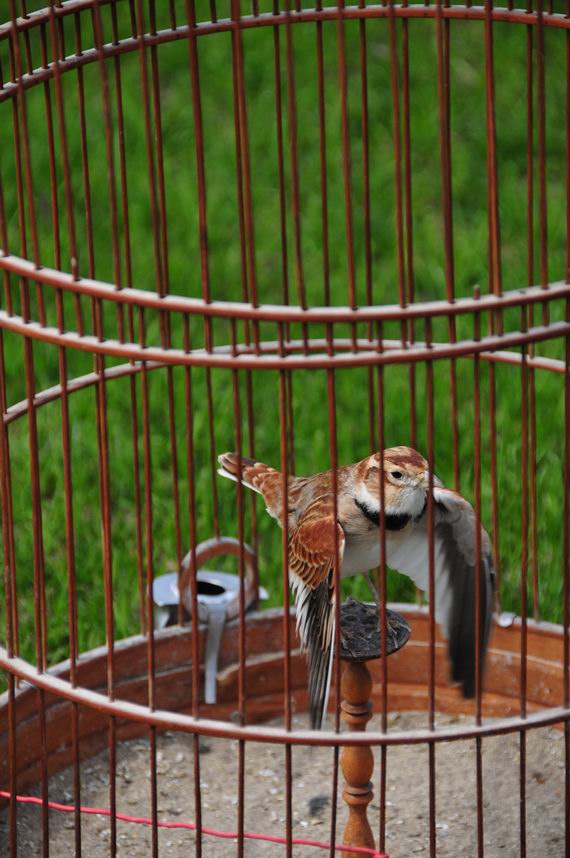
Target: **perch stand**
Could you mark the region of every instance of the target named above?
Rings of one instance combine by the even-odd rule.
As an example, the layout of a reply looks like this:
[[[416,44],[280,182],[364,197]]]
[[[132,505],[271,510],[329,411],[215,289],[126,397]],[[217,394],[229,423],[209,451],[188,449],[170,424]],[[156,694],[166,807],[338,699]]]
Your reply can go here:
[[[341,717],[350,731],[365,731],[368,722],[372,716],[372,680],[366,662],[381,657],[382,637],[377,608],[350,599],[341,608],[341,646],[340,657],[345,663],[341,683]],[[349,808],[349,816],[342,842],[349,846],[375,848],[374,839],[367,815],[367,808],[373,797],[372,778],[374,762],[372,748],[364,746],[346,747],[341,751],[341,766],[345,781],[343,797]],[[402,616],[386,609],[386,650],[389,655],[404,646],[410,636],[410,628]],[[349,853],[347,858],[357,858],[358,853]]]

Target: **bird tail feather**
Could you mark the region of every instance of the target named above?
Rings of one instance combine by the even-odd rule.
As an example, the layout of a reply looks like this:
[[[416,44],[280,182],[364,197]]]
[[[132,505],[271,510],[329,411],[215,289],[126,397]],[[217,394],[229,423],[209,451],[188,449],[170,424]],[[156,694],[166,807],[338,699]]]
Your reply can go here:
[[[327,709],[331,682],[334,650],[335,616],[335,597],[328,580],[323,581],[319,586],[313,589],[304,584],[300,579],[292,575],[291,582],[296,594],[297,616],[297,630],[301,640],[302,649],[307,653],[308,669],[308,684],[310,723],[312,729],[320,729]]]
[[[220,475],[236,482],[240,482],[244,485],[258,493],[263,495],[264,485],[268,477],[278,475],[276,470],[262,463],[234,452],[229,452],[219,456],[218,461],[220,465],[218,472]]]

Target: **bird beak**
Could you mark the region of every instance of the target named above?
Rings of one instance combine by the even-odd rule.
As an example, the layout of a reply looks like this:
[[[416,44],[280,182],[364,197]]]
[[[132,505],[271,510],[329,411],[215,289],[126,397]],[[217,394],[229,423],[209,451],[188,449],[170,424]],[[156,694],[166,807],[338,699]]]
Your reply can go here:
[[[427,470],[424,471],[422,487],[427,490],[429,489],[430,477],[430,472]],[[432,475],[433,483],[433,487],[443,487],[442,481],[434,474]]]

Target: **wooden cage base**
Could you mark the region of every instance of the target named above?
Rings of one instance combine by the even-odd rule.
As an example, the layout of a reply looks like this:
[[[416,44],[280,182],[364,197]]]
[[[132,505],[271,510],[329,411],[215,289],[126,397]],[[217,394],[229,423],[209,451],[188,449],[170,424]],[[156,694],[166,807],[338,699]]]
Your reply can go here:
[[[74,752],[71,733],[72,706],[78,705],[79,753],[83,760],[107,747],[110,716],[96,708],[76,704],[21,682],[15,693],[16,752],[17,788],[20,793],[40,780],[42,764],[42,731],[40,727],[40,692],[45,705],[47,770],[50,775],[71,764]],[[248,614],[246,640],[246,677],[247,724],[257,724],[280,717],[283,711],[283,611],[272,609]],[[407,646],[388,659],[388,711],[424,710],[428,709],[429,621],[427,610],[417,606],[395,605],[413,629]],[[506,627],[496,624],[492,633],[485,673],[482,706],[483,717],[513,717],[513,731],[520,712],[521,650],[521,623],[517,618]],[[528,713],[561,707],[563,697],[563,628],[556,625],[527,621],[526,703]],[[156,707],[170,712],[191,713],[191,630],[176,625],[155,634],[156,682]],[[147,667],[147,638],[138,635],[115,644],[115,698],[146,705],[148,690]],[[200,715],[205,718],[229,721],[238,708],[238,666],[235,660],[238,649],[238,622],[232,622],[225,629],[220,654],[216,705],[200,705]],[[445,641],[437,637],[435,659],[435,696],[437,712],[474,715],[474,702],[463,698],[458,689],[450,686]],[[77,685],[106,694],[107,668],[106,648],[100,648],[81,655],[77,668]],[[0,695],[0,789],[9,789],[9,692]],[[305,658],[297,650],[291,654],[292,700],[294,711],[304,712],[307,704]],[[114,718],[118,741],[144,734],[149,729],[145,723]],[[381,690],[381,661],[369,663],[372,679],[372,698],[375,711],[379,711]],[[50,674],[68,680],[69,664],[64,662],[50,670]],[[294,618],[291,614],[291,639],[295,641]],[[205,628],[201,630],[201,654],[205,645]],[[332,693],[331,708],[337,705]]]

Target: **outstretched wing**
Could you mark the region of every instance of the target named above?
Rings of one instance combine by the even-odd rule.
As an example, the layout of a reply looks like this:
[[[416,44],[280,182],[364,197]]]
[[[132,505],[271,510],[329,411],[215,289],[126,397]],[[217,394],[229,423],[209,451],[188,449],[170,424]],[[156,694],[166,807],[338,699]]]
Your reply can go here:
[[[320,729],[327,705],[331,676],[335,622],[335,601],[333,585],[335,560],[341,567],[345,541],[344,531],[336,519],[333,495],[324,495],[313,501],[302,514],[289,539],[289,571],[291,584],[295,595],[297,618],[297,630],[308,659],[310,716],[312,729]]]
[[[473,697],[475,693],[476,651],[476,605],[479,600],[480,632],[480,663],[482,666],[491,626],[495,577],[490,540],[485,530],[481,527],[480,584],[478,588],[476,571],[477,557],[476,530],[477,526],[475,512],[469,503],[456,492],[444,488],[434,487],[434,502],[435,617],[448,640],[453,680],[461,683],[465,697]],[[394,541],[394,546],[387,546],[387,561],[390,566],[407,575],[425,592],[429,587],[429,560],[426,510],[405,539]]]

